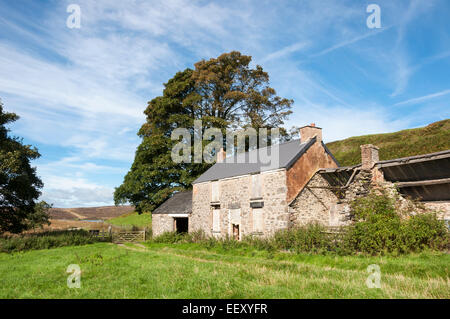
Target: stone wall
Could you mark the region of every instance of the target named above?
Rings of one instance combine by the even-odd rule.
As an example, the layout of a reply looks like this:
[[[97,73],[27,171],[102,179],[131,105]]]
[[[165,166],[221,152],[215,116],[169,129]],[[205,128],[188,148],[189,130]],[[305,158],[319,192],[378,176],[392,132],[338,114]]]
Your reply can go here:
[[[445,219],[449,220],[450,218],[450,201],[432,201],[428,202],[423,202],[426,208],[437,212],[437,216],[441,219]]]
[[[203,183],[193,184],[192,214],[189,220],[190,225],[189,232],[203,230],[207,236],[211,236],[212,234],[211,195],[211,182],[207,182]]]
[[[264,220],[264,226],[265,228],[264,235],[272,235],[277,231],[288,227],[289,219],[289,214],[286,196],[287,192],[286,177],[286,170],[279,170],[281,171],[266,173],[262,173],[263,179]]]
[[[152,227],[153,237],[159,236],[160,235],[165,232],[170,232],[174,231],[174,219],[170,216],[167,214],[153,214],[152,217]]]
[[[351,223],[350,204],[354,199],[366,196],[375,185],[372,183],[373,177],[371,170],[360,170],[355,176],[348,188],[344,191],[343,198],[339,198],[330,188],[328,183],[318,172],[313,176],[305,187],[299,194],[290,204],[290,227],[317,222],[325,226],[343,226]]]
[[[239,225],[241,237],[250,235],[254,235],[252,209],[250,206],[251,200],[251,175],[247,175],[234,178],[225,179],[218,181],[219,185],[219,201],[214,205],[220,205],[220,233],[213,234],[212,229],[212,216],[211,189],[212,182],[199,183],[193,186],[193,200],[192,215],[190,219],[190,231],[203,230],[207,235],[221,237],[231,236],[232,232],[230,220],[230,211],[240,209],[239,220],[235,222]],[[259,202],[264,201],[263,214],[263,219],[264,229],[261,235],[268,235],[272,234],[277,230],[287,227],[289,218],[287,209],[286,196],[286,173],[284,169],[275,171],[265,172],[260,175],[262,186],[262,199],[254,200]]]
[[[396,204],[398,208],[409,212],[410,215],[419,214],[424,212],[422,203],[427,208],[437,212],[438,218],[443,219],[450,219],[450,201],[428,202],[417,203],[401,196],[398,192],[395,184],[386,181],[380,182],[375,178],[378,173],[376,169],[368,170],[361,169],[355,176],[353,180],[345,191],[342,198],[338,198],[330,188],[326,180],[317,172],[305,187],[299,194],[290,204],[290,221],[289,226],[292,227],[317,222],[325,226],[341,226],[350,224],[352,221],[352,217],[350,213],[350,203],[354,200],[358,198],[367,196],[371,190],[382,190],[397,200]]]
[[[313,176],[305,187],[294,200],[290,203],[290,220],[289,227],[293,227],[317,222],[325,226],[339,226],[345,224],[346,222],[343,215],[344,209],[338,198],[331,190],[327,188],[329,185],[325,179],[318,173]]]

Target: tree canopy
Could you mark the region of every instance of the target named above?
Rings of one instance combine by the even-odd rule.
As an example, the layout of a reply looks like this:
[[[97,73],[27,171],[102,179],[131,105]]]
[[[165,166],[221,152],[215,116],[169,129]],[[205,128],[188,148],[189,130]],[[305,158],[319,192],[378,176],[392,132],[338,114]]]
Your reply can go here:
[[[136,152],[134,162],[122,185],[116,188],[114,196],[115,204],[132,203],[138,212],[151,211],[165,200],[175,191],[189,188],[194,180],[211,166],[207,163],[175,163],[171,157],[172,147],[178,142],[171,139],[172,131],[177,128],[188,128],[192,137],[194,136],[194,120],[202,120],[202,133],[206,128],[230,129],[234,130],[250,128],[280,128],[280,133],[284,136],[289,136],[283,125],[291,110],[292,100],[277,96],[275,90],[269,86],[269,76],[258,64],[255,68],[250,67],[251,57],[235,51],[207,60],[203,60],[195,64],[194,70],[188,69],[178,73],[164,85],[163,95],[150,100],[145,112],[147,119],[137,134],[143,139]],[[203,140],[203,148],[208,143]]]
[[[35,202],[40,195],[40,190],[43,186],[42,181],[37,177],[35,168],[31,167],[30,161],[36,159],[40,156],[36,148],[29,145],[24,145],[21,139],[9,135],[10,130],[5,126],[18,120],[19,118],[16,114],[5,112],[0,99],[0,233],[7,232],[18,233],[30,227],[30,218],[35,215]]]

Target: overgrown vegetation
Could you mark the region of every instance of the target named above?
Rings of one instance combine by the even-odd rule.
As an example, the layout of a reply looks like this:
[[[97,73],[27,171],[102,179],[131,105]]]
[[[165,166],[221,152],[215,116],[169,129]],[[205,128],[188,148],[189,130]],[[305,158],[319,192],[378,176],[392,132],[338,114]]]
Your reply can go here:
[[[96,237],[92,235],[87,231],[83,230],[75,230],[73,231],[56,231],[46,232],[27,234],[19,236],[6,236],[0,237],[0,252],[16,252],[29,250],[48,249],[65,246],[74,246],[90,244],[103,241],[107,241],[110,239]]]
[[[373,192],[366,197],[360,198],[352,202],[352,212],[356,222],[350,227],[345,239],[349,244],[351,249],[372,254],[384,252],[393,253],[406,253],[420,251],[426,249],[440,250],[447,248],[449,241],[449,236],[447,228],[443,220],[438,220],[434,212],[426,211],[415,215],[411,213],[412,207],[402,207],[398,198],[382,193],[377,193]]]
[[[433,123],[421,128],[403,130],[398,132],[383,134],[377,134],[353,137],[339,141],[328,143],[327,146],[342,166],[358,165],[361,161],[360,150],[360,145],[367,144],[374,144],[380,148],[379,152],[380,160],[385,160],[411,156],[436,152],[450,149],[450,119],[445,120]]]
[[[338,232],[331,232],[325,227],[318,224],[311,224],[290,229],[279,231],[272,236],[267,238],[247,237],[239,242],[230,238],[218,239],[205,236],[203,232],[197,232],[185,234],[165,233],[153,240],[156,243],[197,243],[207,248],[218,247],[222,249],[245,248],[251,248],[262,249],[270,252],[285,251],[301,253],[351,255],[356,253],[372,255],[383,254],[403,254],[428,250],[443,250],[448,248],[450,242],[447,228],[444,221],[437,219],[435,212],[425,212],[415,215],[410,215],[410,207],[401,208],[397,203],[396,199],[383,193],[371,193],[369,196],[355,200],[352,204],[352,213],[355,222],[351,225],[343,228]]]

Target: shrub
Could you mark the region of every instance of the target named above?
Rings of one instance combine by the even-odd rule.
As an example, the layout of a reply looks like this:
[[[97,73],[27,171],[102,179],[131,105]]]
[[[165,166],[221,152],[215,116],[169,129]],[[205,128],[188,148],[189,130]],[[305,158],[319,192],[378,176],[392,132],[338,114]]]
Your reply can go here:
[[[283,230],[276,233],[273,238],[273,244],[277,249],[288,250],[298,252],[324,252],[330,250],[332,245],[331,235],[325,231],[327,229],[319,224],[314,223],[286,230]]]
[[[182,234],[175,232],[165,232],[153,239],[153,242],[158,243],[167,243],[172,244],[181,242],[184,239],[185,235],[186,234]]]
[[[150,227],[149,227],[145,228],[146,235],[145,233],[145,235],[147,240],[151,240],[151,239],[153,235],[152,228]]]
[[[436,249],[446,249],[449,243],[449,238],[448,229],[444,220],[438,220],[435,213],[426,213],[413,216],[403,224],[402,235],[402,242],[406,251],[419,251],[427,248]]]
[[[345,237],[350,249],[361,252],[370,254],[389,253],[406,253],[414,251],[420,251],[424,249],[442,249],[448,242],[448,232],[443,221],[439,221],[434,213],[426,212],[412,216],[408,216],[410,207],[403,209],[399,207],[395,198],[384,193],[375,193],[373,192],[366,197],[357,199],[351,204],[352,212],[355,223],[350,227],[348,232]]]
[[[91,235],[88,231],[82,230],[78,230],[74,231],[56,231],[28,234],[19,236],[5,237],[0,237],[0,252],[14,252],[28,250],[47,249],[65,246],[83,245],[103,241],[109,241],[109,238],[99,238]]]

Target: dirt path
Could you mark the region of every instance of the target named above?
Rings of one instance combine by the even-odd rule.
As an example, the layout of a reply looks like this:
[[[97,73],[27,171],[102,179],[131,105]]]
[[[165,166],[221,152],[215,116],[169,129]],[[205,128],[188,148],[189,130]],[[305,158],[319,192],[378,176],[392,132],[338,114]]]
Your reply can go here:
[[[143,252],[147,250],[147,248],[141,244],[135,243],[134,242],[134,246],[140,247],[138,248],[133,247],[129,246],[124,245],[126,244],[118,243],[117,246],[127,249],[135,251]]]
[[[71,209],[69,209],[65,210],[79,219],[85,219],[88,217],[79,214],[75,212]]]
[[[205,259],[198,257],[189,256],[172,252],[166,251],[162,252],[158,251],[159,252],[154,252],[152,253],[170,255],[174,256],[188,259],[200,262],[210,263],[229,264],[231,265],[236,263],[230,262],[214,260]],[[149,250],[144,245],[137,243],[131,243],[136,247],[128,246],[118,242],[117,246],[134,251],[142,252],[146,252]],[[135,248],[138,247],[140,248]]]

